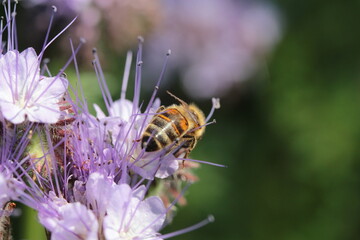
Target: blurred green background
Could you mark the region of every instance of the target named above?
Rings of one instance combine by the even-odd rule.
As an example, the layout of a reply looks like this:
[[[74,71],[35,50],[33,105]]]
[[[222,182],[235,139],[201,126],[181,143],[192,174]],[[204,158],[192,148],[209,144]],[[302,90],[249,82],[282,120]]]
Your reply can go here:
[[[360,152],[358,146],[360,142],[360,31],[357,25],[359,21],[360,1],[314,0],[310,1],[273,0],[272,4],[279,10],[283,23],[283,31],[281,40],[266,59],[262,68],[249,79],[238,85],[221,99],[222,108],[214,113],[217,123],[208,127],[204,138],[192,154],[192,158],[228,165],[226,169],[204,165],[197,171],[200,181],[192,185],[186,195],[189,205],[181,207],[172,225],[165,228],[163,232],[171,232],[194,224],[211,214],[215,215],[215,222],[195,231],[173,238],[178,239],[244,239],[249,240],[272,239],[277,240],[360,239]],[[119,94],[125,54],[118,54],[104,48],[102,56],[107,64],[105,68],[114,98]],[[29,210],[24,210],[28,220],[24,222],[15,217],[15,239],[25,239],[34,240],[43,239],[44,234],[36,222],[36,216]],[[172,100],[164,93],[168,89],[188,101],[194,101],[207,113],[211,107],[211,101],[191,99],[179,86],[180,77],[169,73],[165,76],[172,79],[171,84],[159,90],[163,104],[171,104]],[[34,12],[20,6],[18,17],[19,41],[20,49],[29,46],[41,47],[44,35],[38,38],[27,38],[24,34],[30,31],[26,21]],[[85,65],[82,76],[89,102],[102,102],[99,90],[94,88],[95,80],[90,70]],[[67,58],[66,54],[59,59],[54,59],[58,45],[54,43],[47,52],[52,61],[50,67],[57,71]],[[66,23],[60,17],[56,30]],[[100,52],[107,39],[102,39],[98,47]],[[149,92],[144,90],[143,100],[147,101]],[[65,71],[71,76],[72,70]],[[154,73],[161,72],[160,67]]]

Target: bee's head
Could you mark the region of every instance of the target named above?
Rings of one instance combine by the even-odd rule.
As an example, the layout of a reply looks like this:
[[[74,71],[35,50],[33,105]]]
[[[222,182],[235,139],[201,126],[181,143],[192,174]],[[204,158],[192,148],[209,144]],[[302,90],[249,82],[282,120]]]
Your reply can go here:
[[[188,110],[190,115],[193,119],[197,126],[196,126],[194,131],[193,131],[196,138],[199,138],[204,134],[205,130],[205,123],[206,125],[205,117],[204,113],[195,105],[194,104],[190,104],[188,107]]]
[[[205,117],[204,113],[194,104],[188,104],[184,101],[173,94],[171,92],[167,91],[168,94],[173,97],[184,107],[185,111],[187,111],[189,115],[196,124],[195,125],[194,130],[191,130],[195,137],[199,139],[204,133],[205,129],[205,123],[206,125]]]

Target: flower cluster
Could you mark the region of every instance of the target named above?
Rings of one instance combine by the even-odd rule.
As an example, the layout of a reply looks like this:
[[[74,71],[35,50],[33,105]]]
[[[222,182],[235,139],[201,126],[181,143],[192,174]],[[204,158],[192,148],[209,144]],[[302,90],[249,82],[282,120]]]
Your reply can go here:
[[[96,51],[95,50],[93,64],[103,96],[107,114],[97,105],[94,105],[96,116],[91,114],[83,93],[70,84],[62,70],[53,77],[49,72],[46,64],[41,67],[42,57],[48,45],[47,41],[39,55],[32,47],[21,51],[16,50],[15,15],[9,4],[5,9],[7,20],[6,27],[0,32],[8,31],[8,41],[0,56],[0,219],[0,225],[9,225],[9,216],[14,205],[9,206],[10,201],[20,201],[38,212],[39,221],[47,230],[49,239],[89,240],[104,239],[165,239],[211,222],[212,217],[199,224],[175,233],[161,234],[160,230],[171,221],[176,202],[183,203],[182,194],[188,180],[197,179],[190,170],[198,165],[189,159],[181,158],[173,152],[182,148],[177,139],[173,141],[171,151],[167,147],[148,153],[141,140],[143,134],[153,117],[159,114],[160,100],[155,97],[163,74],[160,77],[153,94],[146,106],[140,102],[141,70],[142,66],[142,39],[140,38],[136,62],[134,97],[132,101],[125,99],[132,58],[132,53],[128,52],[120,99],[113,100],[109,92]],[[212,110],[206,121],[210,119],[214,109],[219,107],[218,101],[214,100]],[[6,227],[0,229],[0,236],[8,235],[10,230]],[[75,59],[78,48],[74,48],[74,53],[64,69]],[[162,73],[164,72],[169,54],[167,53]],[[162,191],[152,191],[160,186]],[[196,128],[205,128],[204,124]]]
[[[279,40],[281,35],[281,24],[279,15],[275,7],[263,1],[236,0],[204,0],[182,1],[170,0],[165,2],[164,16],[162,21],[148,38],[147,50],[154,66],[159,63],[153,55],[165,46],[172,49],[174,53],[173,63],[169,70],[180,75],[182,84],[185,91],[194,97],[206,99],[213,95],[224,96],[241,82],[251,78],[262,66],[271,51]]]
[[[78,181],[74,184],[83,187],[84,193],[77,192],[75,201],[70,203],[63,198],[59,198],[51,191],[49,201],[42,204],[43,210],[39,211],[39,217],[40,221],[52,234],[52,239],[98,239],[99,235],[109,239],[160,239],[158,232],[161,228],[165,220],[166,210],[162,201],[157,196],[145,197],[147,190],[145,186],[141,185],[133,190],[127,183],[115,184],[114,180],[103,174],[96,172],[89,175],[86,183]]]
[[[91,46],[101,45],[102,39],[107,38],[107,45],[111,50],[123,54],[127,49],[135,47],[133,39],[140,35],[145,36],[161,21],[161,14],[162,5],[160,0],[154,0],[150,1],[144,0],[120,0],[122,1],[112,0],[28,0],[26,6],[32,9],[41,9],[52,5],[56,5],[62,18],[71,19],[75,16],[79,16],[71,31],[71,36],[86,38],[88,44],[84,46],[80,53],[80,58],[89,59],[91,52]],[[48,17],[44,14],[35,17],[37,21],[42,21]],[[62,38],[66,41],[63,45],[63,50],[68,52],[66,38]],[[41,26],[36,26],[38,31],[44,30]],[[131,22],[131,27],[128,26]]]

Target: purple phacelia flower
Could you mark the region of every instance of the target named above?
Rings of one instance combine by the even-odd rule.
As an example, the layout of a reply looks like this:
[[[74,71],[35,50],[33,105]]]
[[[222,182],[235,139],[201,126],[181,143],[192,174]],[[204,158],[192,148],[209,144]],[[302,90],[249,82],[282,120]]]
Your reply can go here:
[[[145,110],[141,112],[139,104],[141,76],[141,44],[140,40],[140,47],[137,58],[134,99],[132,101],[125,99],[125,95],[129,76],[132,53],[128,54],[127,62],[123,82],[122,91],[120,99],[114,101],[110,95],[108,88],[102,74],[102,70],[95,53],[94,66],[98,76],[99,85],[102,90],[105,104],[108,115],[105,114],[98,105],[94,104],[96,112],[96,117],[92,116],[87,109],[82,110],[83,114],[76,120],[79,124],[75,124],[73,131],[75,137],[70,139],[70,146],[74,155],[74,161],[78,167],[80,175],[84,174],[84,169],[90,173],[98,170],[99,165],[103,168],[107,169],[112,172],[130,171],[146,179],[163,178],[171,176],[179,167],[179,160],[170,152],[165,149],[157,152],[147,152],[142,148],[140,140],[145,128],[156,113],[160,105],[160,100],[155,98],[156,89]],[[168,57],[170,53],[166,54],[166,62]],[[85,157],[83,153],[89,153]]]
[[[159,232],[163,226],[166,216],[166,210],[163,203],[159,197],[155,196],[148,197],[144,199],[146,189],[144,185],[141,186],[135,190],[133,190],[126,184],[122,184],[117,187],[116,193],[110,200],[109,206],[106,217],[104,219],[104,234],[107,239],[152,239],[157,240],[161,239]]]
[[[45,226],[47,230],[51,232],[51,240],[59,240],[63,239],[72,240],[98,240],[98,222],[93,212],[84,205],[78,202],[72,203],[68,203],[63,199],[58,199],[54,196],[47,204],[42,204],[42,208],[39,212],[39,219],[41,224]]]
[[[0,57],[0,114],[9,121],[15,124],[19,124],[23,122],[27,119],[32,122],[47,123],[56,123],[59,119],[61,114],[58,103],[65,92],[68,84],[67,80],[58,76],[54,77],[49,77],[41,76],[38,56],[33,48],[29,48],[20,53],[16,50],[9,51]]]
[[[106,122],[106,132],[110,134],[112,143],[122,156],[126,156],[123,160],[129,161],[129,167],[135,172],[145,178],[152,179],[154,176],[158,178],[166,178],[175,172],[178,168],[179,164],[175,157],[171,154],[161,154],[144,152],[138,140],[144,128],[149,122],[151,118],[156,112],[160,105],[160,101],[158,99],[155,101],[147,114],[135,114],[133,113],[140,110],[133,111],[134,103],[125,99],[119,99],[112,104],[108,110],[110,116],[106,116],[100,108],[96,104],[95,107],[97,115],[97,119],[102,123]]]
[[[23,1],[25,6],[32,7],[39,9],[43,9],[48,6],[55,5],[58,7],[61,17],[55,20],[60,22],[66,19],[71,19],[75,16],[78,16],[77,20],[72,28],[70,29],[72,37],[77,37],[86,38],[87,43],[80,52],[80,59],[85,61],[79,61],[87,64],[87,60],[91,57],[91,48],[101,45],[100,42],[106,38],[106,43],[103,47],[113,52],[123,53],[128,49],[134,47],[134,39],[140,34],[145,36],[161,22],[161,13],[162,5],[160,0],[154,0],[150,1],[144,0],[123,0],[119,1],[109,0],[30,0]],[[43,22],[47,14],[39,14],[31,17],[33,17],[35,22]],[[46,28],[46,24],[37,24],[34,28],[38,31],[42,31]],[[63,38],[63,52],[69,52],[67,45],[67,38]]]
[[[203,0],[183,1],[169,0],[164,2],[163,19],[149,38],[148,52],[152,59],[147,59],[150,65],[157,66],[159,62],[154,54],[166,46],[174,51],[173,62],[169,70],[179,76],[185,91],[195,98],[208,98],[215,95],[220,96],[225,96],[243,81],[251,78],[260,68],[280,38],[281,34],[281,24],[279,15],[275,7],[263,1],[233,0]]]
[[[68,203],[65,199],[57,197],[51,194],[46,203],[42,204],[39,213],[40,222],[52,233],[51,240],[64,239],[74,240],[81,239],[153,239],[161,239],[158,232],[162,227],[164,223],[166,214],[166,210],[163,203],[158,196],[144,197],[147,191],[144,185],[133,189],[127,184],[116,184],[111,178],[100,173],[92,173],[86,183],[85,191],[82,193],[85,202]]]

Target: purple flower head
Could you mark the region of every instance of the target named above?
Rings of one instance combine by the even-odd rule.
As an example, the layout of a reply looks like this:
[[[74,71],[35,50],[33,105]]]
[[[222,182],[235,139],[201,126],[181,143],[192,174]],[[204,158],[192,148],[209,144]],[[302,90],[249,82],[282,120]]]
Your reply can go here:
[[[75,0],[27,0],[25,6],[41,9],[54,5],[58,7],[60,18],[54,20],[61,21],[78,16],[77,20],[72,28],[70,29],[72,37],[79,38],[85,38],[87,41],[80,53],[80,62],[84,59],[86,64],[91,55],[91,49],[95,46],[99,46],[102,39],[107,39],[107,45],[102,47],[121,54],[128,49],[134,47],[134,39],[139,35],[146,35],[160,23],[161,19],[161,15],[158,10],[162,8],[161,0],[154,0],[150,1],[144,0]],[[42,22],[47,14],[39,14],[34,17],[36,22]],[[63,38],[63,52],[69,52],[66,42],[68,38]],[[38,31],[43,30],[46,26],[38,23],[36,27]],[[128,26],[131,22],[131,27]]]
[[[60,189],[64,184],[67,174],[58,174],[64,167],[64,162],[59,161],[61,157],[61,147],[66,140],[66,135],[61,139],[54,137],[53,133],[57,126],[52,124],[67,120],[69,114],[65,113],[64,95],[67,90],[68,81],[60,76],[63,72],[61,71],[54,77],[43,76],[44,72],[51,76],[50,72],[45,69],[40,70],[40,63],[45,50],[58,35],[48,42],[48,33],[43,48],[38,56],[33,48],[28,48],[22,52],[17,51],[16,18],[17,0],[14,4],[9,0],[3,2],[5,17],[1,24],[1,34],[0,39],[1,43],[0,66],[0,162],[2,205],[4,201],[16,200],[37,209],[37,205],[48,193],[49,189]],[[5,42],[3,38],[5,30],[8,34]],[[57,8],[53,8],[54,15]],[[53,176],[60,177],[54,180]]]
[[[108,118],[96,104],[95,106],[97,117],[101,123],[106,122],[106,130],[111,136],[111,141],[119,153],[125,157],[120,161],[129,161],[129,167],[138,174],[145,178],[152,179],[154,176],[158,178],[166,178],[175,172],[178,168],[178,162],[172,154],[167,154],[167,155],[156,153],[158,154],[144,152],[138,140],[144,130],[144,126],[148,124],[154,114],[160,105],[158,98],[150,109],[148,114],[133,114],[133,104],[131,101],[123,99],[119,99],[112,104],[109,109],[109,114]]]
[[[114,194],[109,203],[108,213],[104,219],[104,233],[107,239],[155,239],[159,240],[162,239],[159,235],[159,231],[163,226],[166,215],[166,210],[163,203],[159,197],[154,196],[144,199],[146,189],[144,185],[133,191],[127,184],[120,184],[117,190],[118,194]]]
[[[0,114],[9,121],[15,124],[19,124],[23,122],[27,119],[32,122],[47,123],[56,123],[60,117],[59,101],[66,91],[67,87],[67,80],[58,76],[54,77],[49,77],[41,76],[38,58],[33,48],[29,48],[20,53],[16,50],[9,51],[4,55],[0,57]]]
[[[42,204],[39,211],[39,217],[40,223],[44,225],[51,233],[51,239],[54,240],[66,239],[71,240],[80,240],[84,239],[89,240],[94,240],[98,239],[98,222],[93,212],[84,205],[78,202],[72,203],[68,203],[63,199],[52,196],[47,202]]]
[[[165,64],[149,101],[140,100],[140,89],[142,78],[142,39],[140,38],[139,49],[136,60],[134,96],[131,101],[126,99],[126,93],[132,54],[128,54],[120,99],[114,101],[107,86],[97,54],[93,62],[106,108],[105,113],[95,104],[96,116],[91,115],[82,92],[75,91],[73,100],[67,92],[68,81],[60,77],[45,77],[40,69],[39,64],[45,49],[53,40],[45,44],[38,57],[32,47],[20,53],[16,48],[15,41],[10,40],[5,53],[0,58],[0,207],[5,206],[7,201],[14,200],[24,203],[37,211],[40,223],[48,230],[50,239],[154,239],[158,240],[168,238],[188,231],[199,225],[173,233],[162,235],[159,232],[169,221],[173,207],[183,195],[189,184],[183,187],[182,182],[188,172],[179,170],[179,162],[187,160],[173,153],[183,146],[175,146],[179,142],[175,139],[169,149],[165,147],[153,152],[147,152],[143,140],[144,132],[151,120],[159,112],[160,100],[155,98],[166,67],[169,52],[166,56]],[[165,200],[161,193],[151,196],[157,186],[164,187],[162,191],[173,190],[177,194]],[[73,53],[66,66],[74,59],[78,48],[74,49],[71,41]],[[166,184],[179,186],[173,189]],[[8,12],[7,16],[16,16]],[[11,30],[9,36],[15,36]],[[177,178],[179,182],[170,182]],[[191,165],[183,164],[184,168]],[[174,178],[169,176],[177,174]]]
[[[149,39],[148,50],[151,57],[150,64],[158,65],[155,53],[166,46],[173,50],[173,63],[169,71],[175,71],[180,73],[182,84],[187,93],[196,98],[208,98],[215,95],[220,96],[224,95],[241,81],[248,79],[253,75],[280,38],[281,27],[278,15],[273,6],[258,1],[212,0],[175,1],[171,0],[164,2],[164,18],[161,24]]]
[[[41,207],[39,211],[39,217],[40,221],[52,234],[51,239],[99,239],[139,239],[161,239],[158,232],[162,227],[164,223],[166,214],[166,210],[160,198],[156,197],[149,197],[145,198],[146,191],[146,187],[142,185],[140,187],[133,189],[127,184],[116,184],[112,179],[101,173],[92,173],[89,178],[85,186],[84,196],[85,202],[81,203],[77,202],[73,203],[69,203],[65,200],[51,195]]]
[[[146,179],[165,178],[174,173],[179,167],[178,161],[172,154],[165,149],[161,151],[153,153],[147,152],[142,148],[140,140],[145,129],[156,112],[160,105],[160,100],[155,98],[157,87],[143,113],[139,104],[141,79],[141,50],[142,46],[140,42],[140,48],[138,53],[137,60],[135,83],[135,89],[133,101],[125,99],[128,80],[130,73],[130,66],[132,54],[128,52],[128,55],[120,99],[114,101],[110,95],[109,90],[103,77],[101,67],[96,54],[94,64],[98,77],[99,84],[102,91],[104,100],[107,110],[108,115],[102,111],[98,105],[94,104],[96,112],[96,117],[92,116],[85,108],[73,130],[75,138],[71,138],[71,147],[75,162],[79,169],[78,176],[83,175],[82,179],[86,179],[89,173],[98,171],[99,167],[104,170],[109,174],[121,176],[123,173],[129,171]],[[127,182],[132,181],[129,179],[122,181]],[[163,73],[162,71],[159,81],[161,80]],[[166,62],[168,57],[167,53]]]

